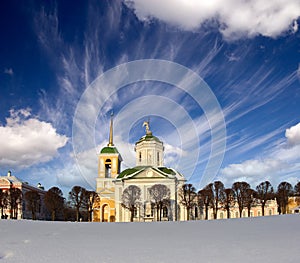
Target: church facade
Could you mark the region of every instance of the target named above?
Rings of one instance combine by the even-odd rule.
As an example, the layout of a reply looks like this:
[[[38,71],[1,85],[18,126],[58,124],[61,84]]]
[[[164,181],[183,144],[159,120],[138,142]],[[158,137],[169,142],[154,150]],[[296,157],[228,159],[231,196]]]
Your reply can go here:
[[[129,222],[131,214],[130,211],[122,206],[122,197],[124,190],[133,185],[139,188],[141,193],[139,204],[134,210],[133,221],[140,222],[156,221],[158,220],[169,221],[186,220],[185,210],[178,200],[178,191],[186,181],[183,175],[174,169],[165,167],[164,164],[164,146],[162,141],[151,133],[149,122],[143,122],[147,132],[135,143],[136,165],[137,166],[120,171],[121,167],[122,158],[117,148],[113,143],[113,121],[111,117],[110,127],[109,142],[107,146],[101,149],[98,159],[98,176],[96,180],[96,191],[100,197],[99,201],[94,204],[93,221],[100,222]],[[155,185],[164,185],[169,190],[169,199],[167,203],[161,210],[158,217],[158,210],[154,207],[150,192],[150,188]]]

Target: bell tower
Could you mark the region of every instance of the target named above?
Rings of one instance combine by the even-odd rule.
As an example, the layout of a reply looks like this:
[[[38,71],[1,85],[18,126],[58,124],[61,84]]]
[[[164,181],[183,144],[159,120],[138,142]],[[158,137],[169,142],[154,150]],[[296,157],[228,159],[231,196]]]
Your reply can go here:
[[[96,191],[100,197],[100,202],[98,205],[99,213],[94,213],[94,221],[107,222],[113,222],[115,219],[115,202],[114,198],[115,194],[115,189],[113,181],[117,176],[120,172],[122,158],[116,147],[114,146],[113,139],[113,114],[111,114],[110,122],[109,141],[106,147],[102,148],[98,157],[98,176],[96,180]]]

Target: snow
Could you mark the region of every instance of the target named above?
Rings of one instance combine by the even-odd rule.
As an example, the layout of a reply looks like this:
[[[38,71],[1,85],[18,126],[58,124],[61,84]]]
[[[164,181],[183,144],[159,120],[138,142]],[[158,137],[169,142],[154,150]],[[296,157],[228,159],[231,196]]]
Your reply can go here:
[[[179,222],[135,223],[95,223],[53,222],[22,220],[18,221],[8,220],[0,220],[0,262],[101,262],[105,263],[114,262],[217,262],[299,262],[300,225],[300,215],[286,215],[284,216],[276,216],[253,218],[201,221]]]

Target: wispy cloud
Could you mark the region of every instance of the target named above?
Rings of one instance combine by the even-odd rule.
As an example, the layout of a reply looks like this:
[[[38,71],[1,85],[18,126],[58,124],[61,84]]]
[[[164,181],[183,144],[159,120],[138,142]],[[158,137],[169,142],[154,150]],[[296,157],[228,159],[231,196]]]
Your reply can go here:
[[[5,68],[3,72],[5,74],[12,76],[14,75],[14,72],[12,68]]]
[[[172,33],[170,28],[156,24],[153,28],[150,24],[133,21],[123,9],[124,7],[118,0],[107,6],[103,17],[99,15],[100,11],[95,2],[90,2],[86,16],[87,20],[82,43],[67,41],[59,30],[59,20],[56,8],[49,12],[43,9],[37,14],[36,25],[36,32],[42,48],[48,55],[52,65],[55,69],[58,88],[54,100],[50,93],[42,89],[40,98],[41,112],[54,126],[63,128],[71,136],[72,121],[77,104],[85,89],[99,76],[105,71],[115,66],[135,59],[156,58],[174,61],[187,65],[205,79],[223,78],[222,83],[211,88],[217,97],[222,99],[223,112],[229,127],[228,142],[227,152],[243,153],[264,145],[273,140],[281,133],[279,128],[266,134],[256,133],[246,130],[248,134],[237,139],[233,139],[241,128],[236,126],[237,122],[248,114],[279,97],[297,78],[297,71],[283,76],[273,67],[260,64],[249,67],[247,58],[256,47],[248,45],[231,47],[229,52],[219,37],[210,37],[208,33],[190,35],[183,31]],[[197,158],[200,144],[200,158],[194,162],[203,166],[207,163],[211,149],[210,125],[215,125],[218,120],[211,117],[210,124],[199,107],[193,103],[189,96],[175,88],[163,88],[159,83],[134,83],[124,91],[116,94],[110,94],[112,87],[108,85],[94,90],[88,98],[89,102],[83,112],[83,123],[96,116],[98,120],[93,127],[80,126],[84,135],[83,146],[89,140],[93,141],[94,149],[83,147],[78,157],[83,159],[83,168],[90,178],[96,177],[95,168],[90,167],[95,161],[87,160],[87,151],[95,157],[97,145],[105,143],[106,139],[108,118],[100,119],[114,108],[116,112],[116,143],[122,150],[126,165],[134,165],[133,145],[129,141],[129,131],[136,121],[152,112],[158,112],[176,127],[163,130],[160,135],[170,147],[166,160],[170,166],[180,164],[179,159],[185,160],[184,153],[189,152],[190,156]],[[269,5],[265,5],[265,10],[255,2],[238,2],[232,18],[226,16],[233,5],[233,1],[223,10],[217,2],[202,8],[204,13],[194,22],[194,16],[198,16],[197,2],[191,3],[191,7],[178,8],[179,5],[186,5],[175,1],[171,4],[154,1],[135,1],[135,11],[141,19],[145,5],[153,6],[154,12],[142,16],[157,16],[155,12],[160,8],[162,15],[168,11],[171,6],[180,11],[179,16],[194,9],[194,13],[188,18],[184,14],[188,29],[197,27],[204,21],[222,12],[220,29],[225,37],[232,38],[243,36],[251,37],[258,34],[277,36],[286,31],[294,18],[291,11],[287,12],[285,20],[282,13],[271,10]],[[249,25],[234,23],[238,13],[252,3],[249,15],[252,19],[256,11],[258,18],[250,20]],[[270,22],[275,14],[279,15],[278,26],[273,23],[267,26],[262,18],[264,14],[270,14]],[[183,19],[176,20],[177,14],[170,12],[172,23],[182,26]],[[192,169],[188,170],[190,164],[184,161],[179,169],[186,169],[186,176],[189,177]],[[93,106],[108,97],[102,109]],[[256,22],[261,20],[266,27],[258,27]],[[132,22],[139,30],[132,34]],[[71,160],[65,166],[76,168],[71,163],[75,160]],[[292,0],[285,6],[293,6]],[[178,131],[185,135],[180,138]],[[283,7],[280,1],[277,7]],[[161,5],[165,5],[166,9],[161,9]],[[186,115],[192,120],[187,121]],[[190,48],[194,52],[188,52]],[[96,131],[97,135],[90,131]],[[120,79],[125,77],[120,75]],[[111,46],[115,47],[112,51]]]

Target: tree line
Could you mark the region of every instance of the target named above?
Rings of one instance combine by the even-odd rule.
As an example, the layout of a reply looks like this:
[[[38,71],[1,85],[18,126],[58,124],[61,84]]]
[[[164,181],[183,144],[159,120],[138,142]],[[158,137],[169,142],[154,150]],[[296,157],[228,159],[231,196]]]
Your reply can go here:
[[[46,215],[45,219],[72,221],[92,221],[92,215],[93,205],[98,196],[97,192],[87,190],[83,187],[79,186],[74,186],[70,192],[68,200],[63,197],[63,193],[61,189],[57,187],[52,187],[42,195],[37,190],[31,190],[23,194],[21,190],[17,188],[11,188],[6,191],[0,190],[0,200],[1,218],[4,219],[8,217],[4,212],[6,209],[10,210],[10,219],[17,219],[19,209],[24,201],[27,211],[29,211],[33,220],[37,220],[37,213],[41,213],[42,204],[46,210],[42,211]]]
[[[187,220],[189,220],[192,214],[191,212],[194,207],[198,207],[200,210],[205,211],[205,219],[208,220],[208,210],[212,208],[214,219],[217,219],[218,211],[220,209],[226,210],[227,214],[227,218],[230,218],[230,210],[236,203],[239,211],[239,217],[242,217],[242,211],[246,208],[248,212],[248,217],[250,217],[251,209],[254,205],[259,204],[261,205],[262,216],[265,216],[265,207],[267,202],[276,198],[279,214],[286,214],[287,212],[288,199],[292,196],[296,196],[300,197],[300,181],[293,187],[289,182],[281,182],[278,186],[276,192],[269,181],[262,182],[253,190],[248,183],[243,181],[233,183],[231,188],[225,188],[224,185],[221,181],[216,181],[209,184],[197,192],[195,188],[192,184],[187,184],[183,185],[179,192],[182,205],[186,207],[187,213]]]
[[[213,213],[213,218],[217,220],[218,210],[222,209],[227,211],[227,218],[230,218],[230,210],[237,204],[238,206],[239,216],[242,217],[242,212],[246,207],[248,212],[248,217],[250,217],[251,209],[255,204],[260,204],[262,211],[262,216],[265,216],[265,207],[268,201],[276,199],[278,206],[278,210],[279,214],[287,214],[288,197],[295,196],[300,197],[300,181],[293,187],[289,182],[281,182],[278,186],[276,192],[269,181],[262,182],[253,190],[248,183],[243,181],[233,183],[231,188],[225,188],[224,184],[220,181],[216,181],[209,184],[199,191],[191,184],[186,184],[182,185],[178,192],[178,200],[180,204],[184,206],[187,212],[187,220],[197,217],[193,213],[196,208],[204,212],[206,221],[208,219],[209,209],[212,209]],[[161,221],[161,213],[164,207],[170,208],[170,190],[164,185],[157,184],[152,186],[149,190],[150,200],[156,209],[157,221]],[[121,203],[122,206],[130,212],[130,221],[133,221],[135,211],[142,205],[141,200],[141,189],[135,185],[129,185],[123,192]]]
[[[265,207],[268,201],[276,198],[279,214],[287,214],[288,197],[295,196],[300,197],[300,181],[293,187],[289,182],[280,182],[275,192],[273,187],[269,181],[262,182],[253,190],[247,182],[237,182],[233,183],[231,188],[225,188],[224,184],[219,180],[209,184],[199,191],[190,183],[182,185],[178,190],[178,202],[187,209],[187,221],[195,217],[195,207],[204,213],[207,221],[209,209],[212,209],[214,219],[217,219],[218,211],[222,209],[227,211],[227,218],[230,218],[230,209],[236,204],[238,205],[239,215],[242,218],[242,212],[246,207],[250,218],[251,207],[259,202],[262,210],[262,216],[265,216]],[[23,197],[21,189],[15,188],[11,188],[5,192],[0,189],[0,200],[1,218],[5,218],[4,210],[9,209],[11,213],[10,218],[15,219],[18,217],[18,211],[24,197],[27,210],[31,212],[31,217],[33,220],[37,219],[37,213],[41,208],[42,201],[45,207],[49,219],[54,220],[77,221],[92,221],[92,215],[94,202],[100,200],[99,195],[94,191],[90,191],[80,186],[74,186],[69,193],[68,200],[63,197],[63,192],[57,187],[50,188],[42,197],[37,191],[33,190],[26,192]],[[155,210],[156,217],[156,221],[161,221],[165,209],[170,209],[171,204],[170,195],[170,190],[166,185],[160,184],[156,184],[149,188],[149,194],[151,205],[151,210]],[[142,205],[141,200],[141,189],[135,185],[131,185],[124,189],[121,199],[121,205],[130,212],[130,221],[133,221],[137,209]]]

